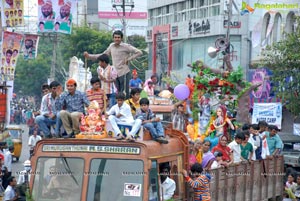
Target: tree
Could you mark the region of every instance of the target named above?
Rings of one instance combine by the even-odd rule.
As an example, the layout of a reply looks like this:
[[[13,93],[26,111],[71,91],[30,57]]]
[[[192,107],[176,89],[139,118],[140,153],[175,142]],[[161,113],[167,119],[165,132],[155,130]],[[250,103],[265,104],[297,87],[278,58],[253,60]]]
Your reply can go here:
[[[106,49],[112,41],[112,35],[110,32],[100,31],[86,27],[75,27],[71,35],[64,35],[62,38],[62,48],[64,65],[68,68],[71,57],[75,56],[82,59],[84,62],[83,52],[86,51],[92,54],[96,54],[101,53],[106,50]],[[92,74],[96,75],[96,68],[98,67],[98,63],[95,61],[88,60],[88,65],[91,69]]]
[[[264,58],[260,65],[268,67],[273,70],[273,75],[271,79],[273,83],[273,90],[274,94],[282,99],[291,113],[295,115],[299,115],[300,109],[299,105],[300,97],[299,98],[300,86],[299,82],[300,76],[300,30],[299,25],[293,33],[285,33],[285,39],[277,43],[272,44],[272,46],[268,46],[264,52]],[[300,23],[300,19],[297,18],[298,25]]]

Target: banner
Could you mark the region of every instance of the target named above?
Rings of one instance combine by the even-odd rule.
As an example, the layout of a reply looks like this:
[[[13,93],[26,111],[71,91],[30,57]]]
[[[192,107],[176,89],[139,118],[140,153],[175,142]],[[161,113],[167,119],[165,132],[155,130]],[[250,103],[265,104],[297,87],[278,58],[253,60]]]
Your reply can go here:
[[[29,59],[33,59],[36,58],[37,55],[38,43],[39,38],[38,35],[35,35],[29,34],[24,36],[24,41],[22,46],[23,54],[25,60]]]
[[[22,26],[24,23],[23,17],[24,15],[24,9],[23,4],[24,6],[23,0],[0,0],[1,6],[2,25],[4,27],[9,27]]]
[[[10,32],[5,31],[3,35],[2,42],[3,40],[2,47],[2,57],[1,74],[1,78],[2,82],[4,80],[8,81],[10,80],[14,80],[14,76],[15,68],[19,54],[22,38],[23,40],[23,35],[18,33]]]
[[[266,121],[268,124],[275,125],[280,129],[281,129],[282,117],[282,104],[279,102],[275,102],[277,103],[254,103],[253,109],[252,120],[252,124],[256,124],[260,121]]]
[[[76,4],[76,0],[39,0],[38,3],[38,20],[39,18],[38,31],[41,32],[58,32],[63,33],[70,34],[72,29],[72,23],[73,17],[72,13],[76,12],[75,11]]]

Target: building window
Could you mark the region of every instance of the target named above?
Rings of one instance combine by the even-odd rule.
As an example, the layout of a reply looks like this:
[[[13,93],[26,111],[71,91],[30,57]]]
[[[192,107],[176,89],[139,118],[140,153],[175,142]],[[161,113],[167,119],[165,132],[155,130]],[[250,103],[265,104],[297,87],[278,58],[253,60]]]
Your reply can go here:
[[[209,16],[218,16],[220,13],[220,6],[213,6],[209,8],[210,12],[209,11]]]
[[[295,26],[296,28],[295,24],[296,26],[296,17],[294,12],[290,12],[287,16],[286,21],[285,31],[288,33],[291,33],[296,31]]]
[[[271,17],[269,13],[266,13],[263,19],[262,30],[261,35],[262,33],[261,38],[262,46],[264,46],[268,44],[269,36],[267,32]]]
[[[198,9],[197,13],[197,17],[200,18],[207,18],[208,17],[207,14],[207,8],[200,8],[202,9]]]
[[[281,38],[282,31],[281,27],[282,29],[281,23],[282,25],[282,18],[280,14],[278,12],[275,16],[274,23],[273,32],[272,36],[273,34],[273,42],[279,42]]]

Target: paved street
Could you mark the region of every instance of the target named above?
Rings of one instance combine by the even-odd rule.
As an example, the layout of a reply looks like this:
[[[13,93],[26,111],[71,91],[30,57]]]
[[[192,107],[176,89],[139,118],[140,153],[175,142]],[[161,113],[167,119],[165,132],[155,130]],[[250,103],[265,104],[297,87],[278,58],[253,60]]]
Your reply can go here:
[[[17,176],[17,172],[18,172],[24,169],[23,164],[23,162],[28,159],[29,159],[29,155],[28,140],[28,132],[29,130],[27,125],[25,124],[21,125],[21,126],[24,131],[22,135],[22,150],[20,158],[18,162],[14,159],[14,161],[12,167],[12,171],[14,176]]]

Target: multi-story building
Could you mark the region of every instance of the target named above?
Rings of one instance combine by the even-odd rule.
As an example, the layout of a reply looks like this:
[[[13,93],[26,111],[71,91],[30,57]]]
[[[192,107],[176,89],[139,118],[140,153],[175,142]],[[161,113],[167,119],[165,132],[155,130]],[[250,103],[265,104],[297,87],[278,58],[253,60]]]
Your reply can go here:
[[[166,72],[178,72],[178,78],[185,79],[185,75],[191,72],[187,65],[199,59],[211,67],[217,68],[223,66],[223,55],[219,54],[214,58],[210,58],[207,53],[208,47],[215,46],[216,39],[228,36],[230,43],[230,57],[232,65],[236,68],[240,66],[245,69],[245,73],[247,73],[251,63],[260,58],[261,52],[266,46],[278,41],[284,36],[284,32],[292,32],[295,26],[295,20],[293,17],[298,14],[300,6],[300,0],[277,0],[271,1],[267,0],[260,3],[260,1],[222,0],[148,0],[148,19],[149,27],[147,30],[147,41],[149,45],[149,65],[151,69],[148,74],[155,72],[159,75]],[[230,1],[232,2],[232,7],[229,6]]]
[[[95,1],[87,0],[78,0],[77,7],[77,11],[74,16],[77,25],[80,26],[84,23],[87,23],[88,26],[101,30],[111,31],[118,30],[122,30],[124,33],[126,27],[126,36],[137,34],[138,35],[145,35],[148,23],[147,18],[147,4],[146,0],[138,1],[129,0],[125,0],[125,11],[124,13],[122,7],[123,0],[99,0]],[[125,17],[122,16],[125,12]]]

